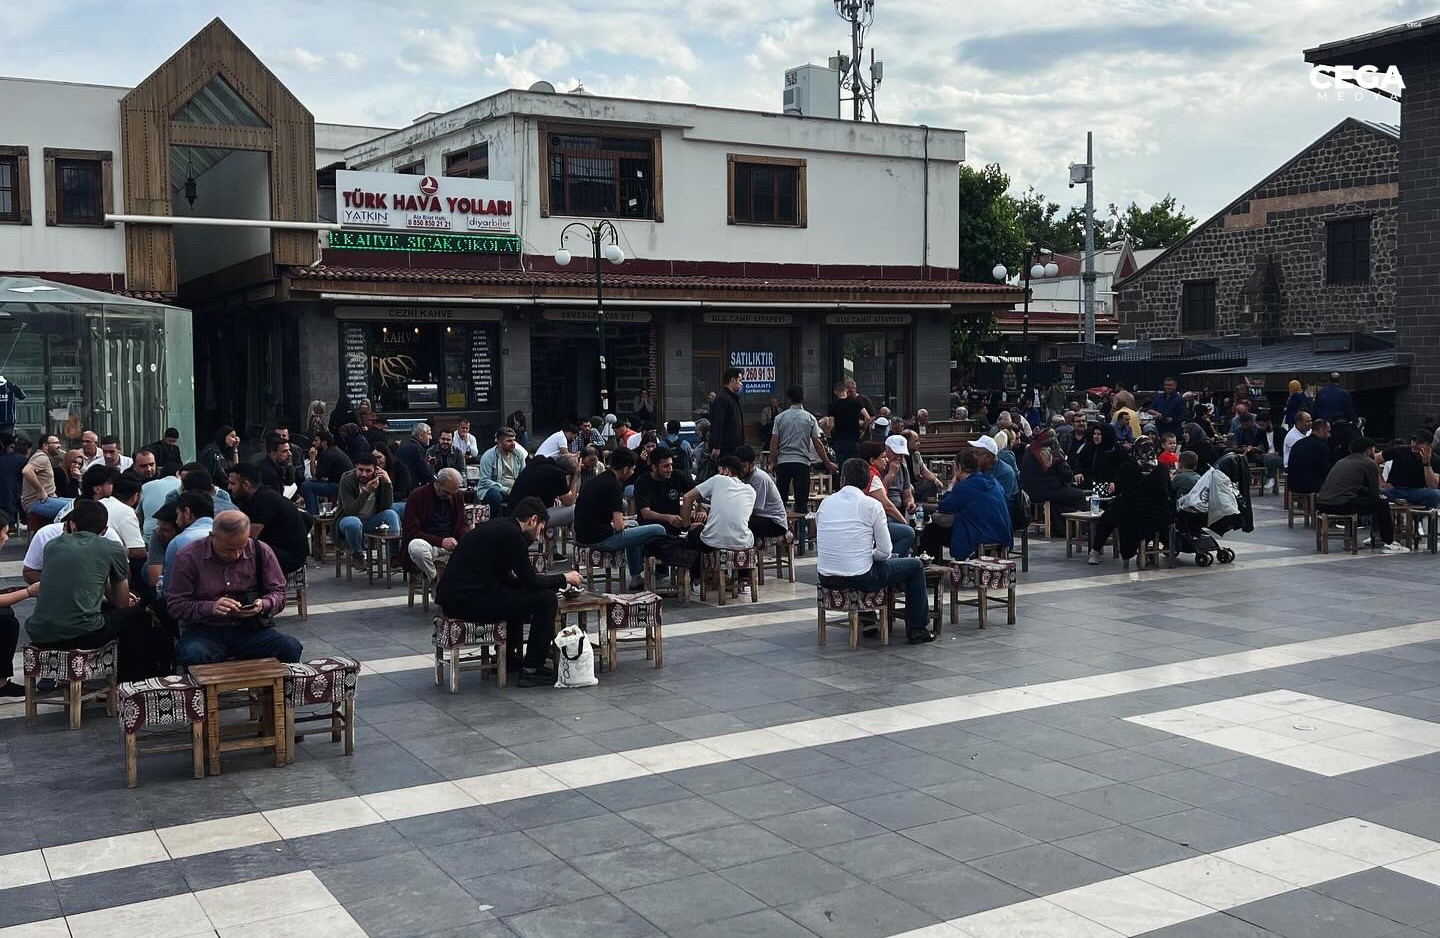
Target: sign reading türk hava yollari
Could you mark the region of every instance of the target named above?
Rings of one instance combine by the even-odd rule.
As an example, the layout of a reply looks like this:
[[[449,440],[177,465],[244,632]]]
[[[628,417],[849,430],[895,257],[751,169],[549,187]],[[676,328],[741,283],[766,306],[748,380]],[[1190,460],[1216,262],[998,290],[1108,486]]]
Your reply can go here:
[[[512,233],[514,229],[514,182],[458,177],[443,177],[337,170],[335,174],[337,218],[343,228],[466,233]]]

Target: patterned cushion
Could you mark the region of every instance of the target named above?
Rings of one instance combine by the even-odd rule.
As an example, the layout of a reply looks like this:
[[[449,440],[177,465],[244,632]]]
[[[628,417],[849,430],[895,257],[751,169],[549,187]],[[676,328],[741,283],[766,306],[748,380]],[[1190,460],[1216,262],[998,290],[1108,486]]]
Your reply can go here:
[[[433,619],[432,643],[436,648],[447,649],[471,645],[492,645],[505,643],[508,629],[506,622],[474,622],[437,614]]]
[[[120,683],[117,688],[118,716],[124,732],[133,735],[142,727],[185,726],[204,721],[205,715],[205,697],[203,689],[189,678],[180,676],[164,676],[141,681]]]
[[[354,659],[342,656],[331,656],[300,663],[286,664],[291,673],[285,682],[285,691],[288,704],[293,707],[349,701],[355,697],[359,666],[359,662]]]
[[[768,537],[756,539],[756,549],[762,551],[766,551],[778,543],[785,547],[792,546],[797,542],[794,530],[788,530],[782,537]]]
[[[950,569],[952,587],[959,589],[975,589],[982,586],[988,589],[1007,589],[1015,585],[1017,578],[1017,563],[1014,559],[986,559],[955,562]]]
[[[817,606],[834,611],[875,611],[886,607],[886,590],[862,591],[855,589],[837,589],[820,586],[817,590]]]
[[[572,560],[575,570],[582,570],[587,566],[599,569],[624,570],[625,552],[621,550],[610,550],[572,543]]]
[[[547,550],[530,550],[528,554],[533,571],[537,574],[543,575],[548,572]]]
[[[478,504],[468,505],[465,508],[470,525],[473,527],[490,520],[490,505],[483,503]]]
[[[606,611],[607,627],[612,630],[639,629],[661,625],[661,597],[654,593],[646,591],[628,594],[604,594],[611,602]]]
[[[757,561],[757,549],[753,547],[742,549],[730,549],[720,548],[712,552],[702,554],[702,562],[704,570],[714,570],[718,568],[725,571],[748,570],[754,567]]]
[[[307,567],[303,566],[286,575],[286,585],[287,591],[293,591],[298,588],[304,587],[308,587],[308,576]]]
[[[116,671],[117,643],[113,641],[97,649],[42,649],[28,643],[22,649],[23,675],[39,680],[48,679],[62,681],[95,679],[114,676]]]

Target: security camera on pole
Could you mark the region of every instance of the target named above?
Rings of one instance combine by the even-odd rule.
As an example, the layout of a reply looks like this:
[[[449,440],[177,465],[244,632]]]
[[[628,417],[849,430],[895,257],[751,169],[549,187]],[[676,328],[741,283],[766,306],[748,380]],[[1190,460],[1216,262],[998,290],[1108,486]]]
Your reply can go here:
[[[599,347],[599,372],[601,413],[605,414],[610,412],[610,402],[605,341],[605,322],[601,260],[602,256],[611,263],[617,265],[625,261],[625,254],[618,245],[619,233],[615,226],[607,219],[592,223],[582,222],[572,222],[562,230],[559,247],[553,256],[557,265],[566,266],[572,261],[572,255],[565,247],[566,238],[573,231],[589,240],[592,250],[595,278],[596,300],[596,329]]]

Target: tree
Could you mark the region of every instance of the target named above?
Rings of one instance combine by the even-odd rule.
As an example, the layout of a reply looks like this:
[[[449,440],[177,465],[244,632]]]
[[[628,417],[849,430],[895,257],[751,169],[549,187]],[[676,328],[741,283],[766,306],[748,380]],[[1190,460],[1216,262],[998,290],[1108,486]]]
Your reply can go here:
[[[991,311],[952,317],[951,355],[962,375],[968,375],[983,343],[995,335],[998,321],[997,313]]]
[[[1186,214],[1183,206],[1176,207],[1176,198],[1170,193],[1144,211],[1133,201],[1122,213],[1114,203],[1109,206],[1110,222],[1113,240],[1129,237],[1135,249],[1167,248],[1190,232],[1196,224],[1196,219]]]
[[[968,281],[986,283],[992,282],[991,271],[998,261],[1010,268],[1023,250],[1023,237],[1017,224],[1014,200],[1008,194],[1010,179],[997,164],[991,163],[978,170],[964,165],[959,166],[959,203],[958,207],[959,263],[960,279]]]

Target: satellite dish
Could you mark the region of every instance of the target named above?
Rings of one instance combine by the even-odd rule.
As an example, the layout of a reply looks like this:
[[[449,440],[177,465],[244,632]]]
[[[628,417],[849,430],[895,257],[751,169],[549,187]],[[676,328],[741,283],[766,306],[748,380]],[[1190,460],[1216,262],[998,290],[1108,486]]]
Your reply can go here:
[[[528,91],[533,92],[551,94],[555,93],[556,89],[550,82],[542,79],[535,82],[528,88]]]

